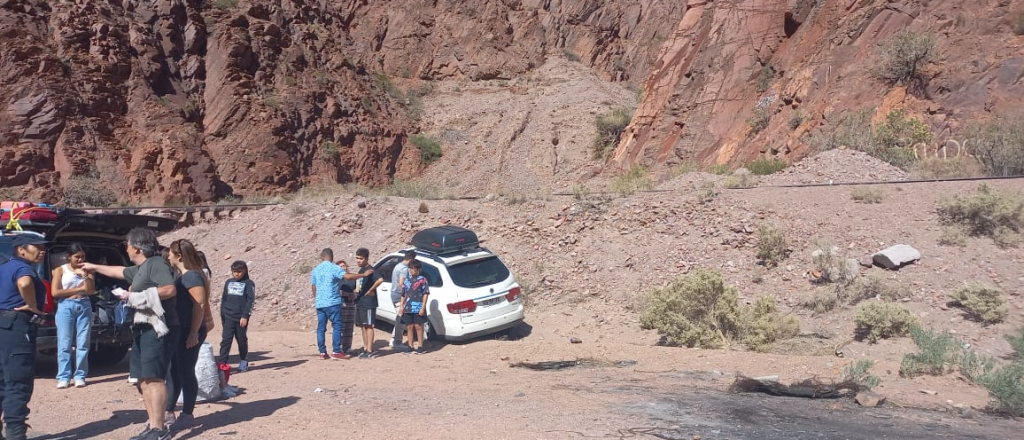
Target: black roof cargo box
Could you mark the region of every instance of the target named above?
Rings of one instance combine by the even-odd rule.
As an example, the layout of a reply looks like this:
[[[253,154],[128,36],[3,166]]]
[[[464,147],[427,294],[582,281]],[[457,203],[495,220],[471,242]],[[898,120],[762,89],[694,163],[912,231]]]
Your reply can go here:
[[[410,244],[421,250],[432,253],[439,254],[445,254],[459,252],[479,247],[479,241],[477,236],[473,231],[461,227],[448,225],[430,228],[417,232],[412,238]]]

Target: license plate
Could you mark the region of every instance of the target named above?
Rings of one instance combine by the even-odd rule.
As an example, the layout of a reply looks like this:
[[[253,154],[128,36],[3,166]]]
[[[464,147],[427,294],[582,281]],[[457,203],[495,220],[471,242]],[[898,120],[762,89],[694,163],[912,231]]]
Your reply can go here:
[[[498,304],[502,301],[503,298],[499,296],[499,297],[492,298],[482,301],[480,304],[481,307],[486,307]]]

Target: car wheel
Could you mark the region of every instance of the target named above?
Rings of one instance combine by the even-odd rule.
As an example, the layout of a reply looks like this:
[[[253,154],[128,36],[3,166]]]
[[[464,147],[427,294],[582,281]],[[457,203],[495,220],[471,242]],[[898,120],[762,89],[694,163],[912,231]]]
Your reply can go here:
[[[108,366],[117,364],[123,360],[130,348],[126,346],[100,346],[90,349],[88,357],[90,365],[97,366]]]
[[[434,329],[434,327],[428,318],[427,321],[423,324],[424,334],[425,340],[439,341],[443,341],[444,338],[438,335]]]

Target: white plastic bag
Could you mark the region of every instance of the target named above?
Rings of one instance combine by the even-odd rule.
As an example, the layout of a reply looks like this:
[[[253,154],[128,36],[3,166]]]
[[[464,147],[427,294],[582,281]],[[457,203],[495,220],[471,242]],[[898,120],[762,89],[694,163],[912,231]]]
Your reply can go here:
[[[201,347],[199,353],[199,357],[195,368],[195,372],[198,382],[198,394],[197,401],[201,402],[221,399],[220,374],[215,359],[212,345],[208,342],[204,342]]]

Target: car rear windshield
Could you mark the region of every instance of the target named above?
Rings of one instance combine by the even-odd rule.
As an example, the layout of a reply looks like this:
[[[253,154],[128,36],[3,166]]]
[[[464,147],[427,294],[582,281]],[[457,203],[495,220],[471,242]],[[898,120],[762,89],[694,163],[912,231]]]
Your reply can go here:
[[[498,257],[494,256],[467,262],[448,267],[448,271],[454,283],[458,286],[468,288],[485,286],[499,282],[508,278],[510,274],[508,269]]]

